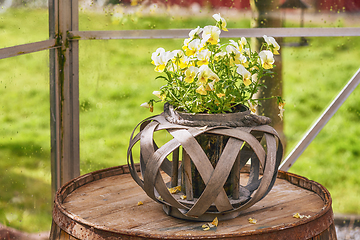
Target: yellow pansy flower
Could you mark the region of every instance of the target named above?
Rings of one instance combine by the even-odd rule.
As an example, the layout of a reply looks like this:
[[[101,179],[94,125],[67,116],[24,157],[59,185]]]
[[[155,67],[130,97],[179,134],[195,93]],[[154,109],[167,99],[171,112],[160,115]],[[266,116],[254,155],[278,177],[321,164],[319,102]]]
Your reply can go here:
[[[207,91],[205,89],[204,85],[200,85],[196,90],[196,92],[202,95],[207,95]]]
[[[207,83],[209,79],[214,81],[218,81],[220,80],[218,76],[210,69],[208,65],[203,65],[199,68],[199,72],[198,79],[200,83],[205,84]]]
[[[190,66],[185,72],[185,76],[184,81],[190,83],[192,83],[194,80],[198,71],[198,68],[193,66]]]
[[[209,81],[205,87],[206,90],[209,91],[213,91],[214,89],[214,81],[210,81],[210,83]]]

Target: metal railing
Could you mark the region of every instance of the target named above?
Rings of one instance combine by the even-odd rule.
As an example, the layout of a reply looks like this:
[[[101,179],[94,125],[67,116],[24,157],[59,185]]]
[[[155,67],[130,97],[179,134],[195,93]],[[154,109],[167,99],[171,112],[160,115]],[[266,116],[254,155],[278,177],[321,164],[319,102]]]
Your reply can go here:
[[[45,50],[50,50],[50,75],[51,153],[52,189],[53,197],[56,190],[68,181],[80,174],[79,145],[79,73],[78,44],[79,40],[129,39],[187,38],[190,29],[156,30],[97,31],[78,31],[78,0],[49,0],[49,40],[0,49],[0,59]],[[230,29],[222,34],[223,38],[240,37],[261,37],[265,34],[275,37],[331,37],[360,36],[360,28],[254,28],[252,29]],[[338,95],[280,166],[280,170],[288,170],[325,125],[360,82],[360,69]]]
[[[360,68],[332,102],[317,120],[309,130],[302,138],[297,145],[280,165],[279,169],[284,171],[288,171],[298,158],[326,124],[336,112],[345,101],[348,97],[359,84],[360,82]]]

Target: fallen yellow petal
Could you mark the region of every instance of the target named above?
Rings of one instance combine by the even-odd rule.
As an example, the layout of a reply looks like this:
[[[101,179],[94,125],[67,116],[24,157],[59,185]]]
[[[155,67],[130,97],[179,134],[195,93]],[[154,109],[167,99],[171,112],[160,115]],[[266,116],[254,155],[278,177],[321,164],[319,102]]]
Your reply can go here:
[[[141,201],[140,200],[137,204],[138,206],[143,205],[143,202]]]
[[[168,189],[171,194],[174,194],[178,191],[174,188],[168,188]]]
[[[205,231],[210,230],[211,226],[212,228],[211,224],[207,223],[207,224],[202,225],[203,230]]]
[[[163,201],[163,198],[160,196],[158,196],[157,199]]]
[[[312,216],[308,215],[302,215],[298,213],[297,213],[293,215],[293,217],[298,219],[309,218]]]
[[[171,194],[174,194],[181,191],[181,186],[175,186],[177,187],[169,188],[168,189]]]
[[[204,232],[205,231],[210,230],[210,227],[208,226],[204,226],[206,227],[203,227]]]
[[[180,196],[181,199],[184,200],[187,198],[186,195],[184,195]]]
[[[218,225],[218,221],[217,216],[212,222],[211,224],[215,226],[216,228]]]
[[[249,223],[254,224],[258,223],[257,222],[257,220],[252,218],[250,218],[248,219]]]

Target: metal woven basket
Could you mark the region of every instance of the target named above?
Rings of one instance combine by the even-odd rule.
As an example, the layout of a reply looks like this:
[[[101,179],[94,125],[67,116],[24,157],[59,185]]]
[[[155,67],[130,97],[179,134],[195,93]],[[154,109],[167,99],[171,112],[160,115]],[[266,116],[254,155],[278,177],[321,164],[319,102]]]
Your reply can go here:
[[[244,210],[248,208],[266,196],[274,184],[283,152],[282,144],[276,131],[267,124],[271,122],[269,118],[252,114],[248,111],[228,114],[206,114],[198,115],[178,113],[172,109],[170,105],[165,105],[164,113],[147,119],[137,125],[131,136],[127,157],[130,170],[132,177],[151,199],[162,204],[165,212],[169,215],[180,218],[201,221],[212,221],[216,216],[220,220],[230,219],[236,217]],[[161,146],[157,145],[154,133],[160,131],[167,131],[173,138]],[[136,172],[133,153],[134,147],[140,145],[140,158],[141,176]],[[250,164],[249,178],[246,184],[240,185],[240,171],[246,164]],[[222,145],[220,150],[213,149],[218,145]],[[199,189],[197,182],[201,182],[203,186]]]

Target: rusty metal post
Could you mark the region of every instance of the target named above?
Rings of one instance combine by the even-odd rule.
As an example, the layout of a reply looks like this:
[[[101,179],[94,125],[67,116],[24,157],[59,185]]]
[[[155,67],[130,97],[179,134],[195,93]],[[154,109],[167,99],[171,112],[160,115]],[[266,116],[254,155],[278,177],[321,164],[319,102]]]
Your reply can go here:
[[[57,189],[67,182],[75,177],[80,175],[79,152],[79,110],[78,51],[78,41],[68,41],[67,34],[69,31],[78,30],[78,0],[49,0],[49,30],[50,38],[55,38],[60,48],[50,50],[50,98],[51,144],[51,161],[52,183],[52,195],[53,197]]]

